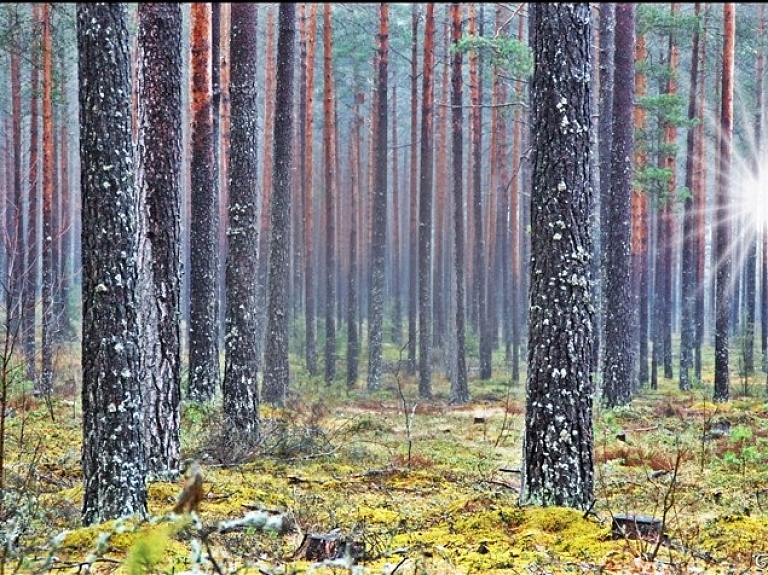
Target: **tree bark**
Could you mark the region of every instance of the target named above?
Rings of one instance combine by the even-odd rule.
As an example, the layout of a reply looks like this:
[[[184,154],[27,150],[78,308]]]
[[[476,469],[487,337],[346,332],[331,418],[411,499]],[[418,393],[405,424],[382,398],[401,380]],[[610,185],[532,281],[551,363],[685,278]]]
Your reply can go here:
[[[230,111],[230,177],[228,211],[228,249],[226,269],[226,303],[225,368],[222,386],[225,424],[229,433],[247,443],[255,442],[259,436],[259,396],[258,391],[259,347],[257,325],[257,316],[260,312],[257,298],[259,277],[258,266],[259,256],[253,246],[259,246],[260,197],[258,183],[258,110],[257,75],[258,32],[257,27],[258,5],[250,3],[235,3],[231,5]]]
[[[376,122],[374,156],[374,178],[372,211],[371,270],[369,327],[369,362],[367,387],[370,391],[381,387],[384,296],[384,283],[386,248],[387,178],[387,88],[389,25],[389,3],[380,3],[380,10],[378,44],[378,67],[376,103]]]
[[[604,231],[603,262],[604,341],[603,384],[603,403],[610,408],[628,404],[632,400],[634,347],[633,331],[626,328],[626,319],[632,316],[630,241],[631,237],[630,218],[630,204],[632,188],[633,116],[634,99],[635,49],[635,6],[631,3],[617,3],[615,11],[615,44],[613,66],[615,75],[612,98],[612,136],[609,186],[610,193],[601,198],[602,223]],[[603,183],[601,172],[601,188]]]
[[[454,259],[456,283],[456,346],[457,368],[456,376],[452,382],[450,396],[451,403],[461,405],[469,401],[466,355],[466,317],[465,268],[464,264],[465,248],[463,173],[463,122],[462,99],[463,86],[462,77],[462,53],[456,49],[451,55],[451,157],[453,164],[452,189],[454,224]],[[451,3],[451,38],[454,45],[462,39],[462,3]]]
[[[192,400],[207,401],[212,400],[219,384],[219,355],[217,317],[217,237],[214,227],[218,206],[218,200],[215,194],[214,175],[211,58],[211,3],[191,4],[191,142],[192,146],[191,171],[190,282],[190,310],[188,343],[189,371],[189,395]]]
[[[273,160],[270,235],[267,341],[265,350],[264,401],[279,405],[284,403],[289,385],[288,340],[288,309],[289,301],[286,287],[289,281],[292,145],[293,128],[295,9],[295,3],[283,3],[279,5],[278,24],[278,35],[275,82],[275,114],[272,156]]]
[[[181,92],[182,65],[182,10],[177,4],[143,3],[139,5],[137,92],[138,98],[137,187],[139,198],[139,281],[142,288],[140,314],[142,326],[142,352],[146,378],[145,412],[148,452],[148,469],[150,473],[174,477],[179,473],[180,457],[181,342],[180,334],[181,262],[180,246],[181,232],[180,226],[182,142]]]
[[[590,9],[587,3],[554,4],[536,3],[531,5],[530,42],[535,57],[531,90],[532,162],[531,214],[531,280],[527,394],[521,502],[547,506],[552,505],[589,509],[594,497],[594,473],[592,411],[592,356],[594,305],[589,271],[592,252],[589,217],[592,200],[590,182],[590,130],[592,106],[590,86],[591,24]],[[562,130],[565,121],[583,128],[578,130]]]
[[[88,525],[123,516],[137,515],[143,519],[147,514],[145,477],[147,467],[144,430],[139,325],[137,321],[139,298],[137,291],[137,201],[134,183],[131,101],[130,51],[126,3],[101,4],[79,3],[77,7],[77,29],[80,83],[79,88],[82,218],[82,299],[83,305],[82,384],[83,437],[82,466],[84,481],[82,520]]]
[[[723,15],[724,29],[720,129],[715,200],[715,238],[714,249],[716,257],[715,316],[715,376],[713,398],[714,402],[724,402],[729,400],[729,295],[731,291],[731,233],[729,219],[731,213],[730,186],[730,169],[733,126],[734,59],[735,41],[735,3],[723,3]]]
[[[426,8],[422,78],[422,103],[420,171],[419,206],[419,336],[419,395],[424,399],[432,396],[431,381],[431,359],[430,354],[432,338],[432,292],[431,288],[432,272],[432,245],[433,161],[433,144],[434,138],[433,125],[434,85],[433,69],[434,65],[434,39],[435,33],[434,4],[429,3]]]

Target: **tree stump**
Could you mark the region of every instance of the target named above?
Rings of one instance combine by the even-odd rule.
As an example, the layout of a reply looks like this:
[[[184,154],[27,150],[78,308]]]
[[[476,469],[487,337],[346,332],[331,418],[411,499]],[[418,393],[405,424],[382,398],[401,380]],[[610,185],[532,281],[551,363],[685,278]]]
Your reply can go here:
[[[614,539],[626,538],[627,539],[640,539],[657,541],[662,535],[662,520],[653,517],[641,515],[614,515],[612,522],[612,534]]]
[[[364,554],[364,546],[338,533],[329,533],[327,534],[306,534],[295,554],[295,557],[317,562],[339,559],[346,557],[350,557],[354,560],[361,559]]]

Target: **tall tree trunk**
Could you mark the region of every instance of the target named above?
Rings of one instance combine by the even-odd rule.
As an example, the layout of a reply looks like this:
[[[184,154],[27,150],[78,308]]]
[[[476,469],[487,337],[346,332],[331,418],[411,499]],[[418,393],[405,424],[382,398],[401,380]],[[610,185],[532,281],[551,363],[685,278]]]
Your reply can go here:
[[[631,232],[629,217],[632,188],[632,168],[631,159],[634,142],[633,133],[635,29],[635,5],[631,3],[617,3],[615,10],[615,44],[613,65],[615,73],[612,100],[612,143],[610,149],[611,156],[610,193],[601,199],[602,225],[604,229],[603,266],[604,335],[603,390],[603,403],[610,408],[628,404],[631,400],[634,352],[632,329],[626,329],[626,319],[632,315],[630,242]],[[603,183],[601,172],[601,188]]]
[[[139,280],[141,288],[142,358],[145,370],[145,413],[148,453],[148,471],[156,475],[173,477],[178,473],[180,461],[180,401],[181,397],[180,316],[181,274],[180,237],[182,119],[181,115],[182,49],[182,12],[178,4],[142,3],[138,7],[137,99],[138,103],[137,186],[139,197]]]
[[[645,190],[635,186],[631,198],[631,239],[633,296],[636,302],[635,308],[637,352],[637,383],[639,388],[649,382],[649,351],[648,347],[649,333],[649,301],[648,297],[649,263],[648,197]],[[635,99],[646,97],[647,89],[647,78],[642,66],[636,66],[635,79]],[[645,129],[647,113],[643,106],[635,106],[634,111],[634,129],[636,134]],[[645,34],[641,33],[637,35],[635,54],[635,63],[642,64],[646,59],[646,45]],[[647,152],[641,147],[634,152],[634,169],[644,169],[647,164]]]
[[[10,201],[6,201],[6,219],[8,239],[5,244],[8,261],[7,271],[8,275],[6,302],[6,321],[11,339],[15,342],[19,341],[22,314],[21,295],[23,279],[24,254],[22,248],[23,216],[23,195],[21,182],[22,146],[21,129],[22,125],[21,102],[21,46],[14,46],[11,51],[10,58],[11,125],[12,161],[11,186],[6,194]],[[14,17],[18,19],[18,10]],[[43,31],[47,26],[43,22]],[[16,20],[15,25],[21,25]]]
[[[452,382],[450,394],[450,403],[460,405],[469,402],[466,354],[466,303],[464,258],[465,254],[463,158],[462,53],[457,49],[451,56],[451,158],[453,165],[452,188],[454,224],[454,248],[456,287],[456,346],[457,368],[456,376]],[[451,38],[454,46],[462,40],[462,3],[452,3],[450,8],[451,12]]]
[[[53,351],[55,329],[53,313],[54,268],[53,253],[54,232],[53,225],[54,179],[54,132],[52,102],[53,94],[51,8],[50,3],[44,3],[42,17],[42,119],[43,139],[42,143],[43,163],[43,179],[42,183],[43,195],[42,262],[42,325],[41,345],[42,367],[40,386],[40,391],[45,394],[51,393],[53,386]]]
[[[522,271],[522,265],[524,250],[524,242],[521,222],[524,222],[522,215],[524,211],[520,199],[521,163],[521,137],[524,126],[522,105],[518,104],[515,108],[513,130],[512,155],[512,176],[510,194],[510,221],[511,281],[511,287],[514,291],[512,296],[510,313],[511,331],[511,378],[514,383],[520,383],[520,361],[522,324],[520,320],[523,303],[526,299],[523,288],[525,284]],[[517,77],[515,89],[515,96],[518,102],[522,102],[524,97],[522,77]],[[518,14],[518,41],[522,43],[524,34],[525,22],[523,15]]]
[[[524,440],[521,502],[547,506],[565,506],[587,509],[592,508],[594,495],[594,445],[592,421],[593,295],[589,274],[592,249],[589,218],[592,200],[590,170],[591,89],[588,81],[591,63],[591,19],[589,3],[567,4],[534,3],[530,5],[531,20],[529,36],[534,55],[534,68],[531,89],[532,184],[531,189],[531,280],[526,421]],[[562,130],[565,120],[581,126],[582,130]]]
[[[430,354],[432,338],[432,294],[431,285],[432,263],[432,233],[433,173],[433,144],[434,66],[434,41],[435,31],[434,4],[429,3],[426,8],[423,66],[421,136],[419,207],[419,373],[419,395],[423,398],[428,398],[432,395]]]
[[[599,81],[599,118],[597,131],[598,139],[598,168],[596,176],[599,181],[598,215],[600,234],[596,236],[595,257],[601,265],[595,267],[596,274],[595,283],[599,305],[596,309],[596,313],[599,317],[595,345],[595,358],[599,359],[599,347],[608,330],[615,330],[617,326],[609,325],[607,305],[610,297],[606,283],[612,281],[607,277],[609,273],[608,238],[612,225],[623,221],[624,213],[618,222],[610,220],[613,205],[611,201],[612,178],[611,169],[612,164],[614,87],[616,19],[616,3],[599,3],[599,65],[598,69]],[[613,397],[615,390],[609,390],[608,394]],[[617,295],[613,294],[613,304]],[[604,370],[607,363],[602,363]],[[612,254],[620,258],[620,254]]]
[[[709,17],[709,3],[704,3],[700,38],[701,44],[701,59],[699,67],[702,72],[702,79],[699,84],[698,105],[698,120],[696,144],[696,183],[694,191],[694,211],[696,215],[696,287],[695,316],[694,371],[698,381],[702,380],[702,345],[704,340],[705,322],[705,293],[706,289],[705,266],[706,221],[707,183],[707,164],[704,159],[705,147],[705,101],[706,85],[704,73],[706,61],[707,24]]]
[[[191,168],[190,281],[190,310],[188,343],[189,371],[189,397],[197,401],[208,401],[213,398],[219,384],[219,355],[217,317],[217,238],[214,227],[218,204],[215,194],[213,156],[211,52],[211,5],[207,3],[191,4],[191,137],[192,149]]]
[[[142,411],[142,369],[140,357],[140,333],[136,312],[139,302],[138,288],[137,197],[134,183],[131,93],[130,51],[126,3],[103,4],[79,3],[77,7],[77,27],[79,74],[80,151],[82,208],[82,270],[83,334],[82,338],[83,488],[82,520],[85,526],[124,516],[146,517],[147,505],[145,429],[136,415]]]
[[[40,60],[37,41],[32,49],[30,88],[30,123],[29,182],[27,222],[26,259],[22,297],[22,328],[27,381],[33,382],[34,388],[39,390],[37,378],[36,357],[36,316],[39,254],[37,226],[38,216],[39,174],[39,110],[39,74]],[[39,38],[42,9],[42,4],[35,2],[33,10],[33,22],[36,38]]]
[[[745,309],[745,323],[743,327],[744,371],[747,377],[755,371],[754,352],[756,308],[757,252],[758,232],[751,232],[747,239],[747,249],[744,274]],[[752,158],[755,177],[759,176],[761,156],[761,134],[763,116],[762,112],[763,66],[762,45],[760,45],[756,60],[755,113],[755,142],[754,157]],[[762,36],[764,5],[759,5],[758,35]]]
[[[259,255],[253,246],[259,246],[260,198],[258,182],[257,135],[259,101],[257,92],[258,6],[252,3],[234,3],[231,8],[230,109],[230,178],[228,205],[228,249],[226,267],[226,301],[225,368],[222,387],[225,424],[229,434],[250,445],[260,437],[258,375],[259,365],[258,316],[261,312],[258,297],[259,271],[258,267]]]
[[[355,97],[355,104],[349,156],[350,223],[349,236],[349,260],[348,283],[347,316],[347,387],[351,388],[356,385],[359,374],[359,361],[360,347],[358,325],[358,255],[357,251],[358,241],[357,219],[359,190],[359,177],[361,136],[360,132],[362,121],[359,108],[365,96],[358,92]]]
[[[390,256],[392,275],[392,296],[393,300],[392,315],[392,341],[399,346],[402,342],[402,300],[401,277],[401,245],[400,222],[401,189],[399,179],[398,149],[399,145],[397,129],[397,102],[398,104],[396,83],[392,90],[392,153],[392,251]]]
[[[335,187],[334,170],[335,160],[333,152],[333,97],[331,8],[331,3],[325,3],[323,32],[324,48],[324,98],[323,102],[324,122],[323,134],[324,166],[325,222],[325,351],[325,368],[324,377],[326,384],[330,384],[336,376],[336,330],[334,308],[336,299],[335,280],[336,257],[335,240],[336,231],[335,211]]]
[[[372,230],[371,247],[371,271],[369,329],[369,353],[368,390],[380,388],[381,382],[382,339],[383,335],[384,280],[386,251],[387,178],[387,86],[389,35],[389,3],[380,3],[380,20],[378,42],[378,69],[376,103],[374,112],[376,116],[374,173]]]
[[[469,55],[470,94],[471,102],[471,161],[473,230],[473,282],[472,297],[474,312],[477,319],[477,328],[479,339],[480,363],[479,376],[481,380],[489,379],[492,375],[491,352],[487,319],[485,236],[483,229],[482,148],[482,92],[479,50],[475,49]],[[473,37],[478,37],[474,3],[468,3],[468,34]]]
[[[272,172],[272,144],[275,106],[274,97],[275,83],[274,6],[266,7],[266,42],[264,76],[262,165],[260,223],[258,256],[259,266],[257,289],[259,303],[257,309],[266,310],[266,305],[268,289],[268,268],[270,235]],[[259,348],[263,346],[265,336],[266,312],[262,311],[256,316]]]
[[[417,327],[419,308],[419,259],[412,254],[419,253],[419,209],[418,205],[419,197],[417,184],[418,168],[417,160],[418,140],[418,35],[419,7],[417,3],[413,3],[411,14],[411,81],[410,154],[409,191],[410,199],[409,206],[410,222],[409,231],[411,251],[409,258],[409,296],[408,359],[407,372],[412,375],[416,373],[417,339]]]
[[[212,160],[212,177],[213,195],[216,199],[216,203],[213,213],[213,237],[217,252],[220,257],[216,257],[215,311],[217,338],[217,350],[221,347],[225,331],[224,326],[225,304],[226,294],[224,284],[224,263],[226,259],[226,242],[222,241],[220,230],[221,226],[220,178],[221,120],[221,19],[222,3],[214,2],[211,6],[211,72]]]
[[[690,88],[687,117],[692,123],[687,132],[686,145],[685,187],[691,191],[684,199],[681,275],[681,286],[682,304],[679,388],[684,391],[691,389],[690,372],[693,366],[693,353],[695,333],[694,313],[696,294],[695,244],[696,240],[695,230],[696,216],[694,209],[693,191],[695,187],[695,140],[696,128],[693,123],[697,117],[698,112],[696,108],[698,94],[697,90],[699,52],[699,35],[696,29],[693,36],[691,57]],[[694,14],[698,17],[700,13],[700,3],[695,3]]]
[[[314,208],[313,159],[314,75],[314,66],[316,49],[317,13],[318,7],[316,3],[311,3],[310,7],[307,38],[306,79],[305,93],[304,142],[304,152],[303,156],[304,168],[304,228],[303,233],[305,265],[304,275],[305,283],[305,322],[306,340],[305,349],[307,369],[312,376],[318,375],[315,329],[316,302],[313,219]]]
[[[723,7],[724,37],[723,44],[720,130],[715,201],[715,236],[714,249],[716,258],[715,315],[715,374],[713,401],[724,402],[729,399],[729,296],[731,288],[731,235],[729,219],[731,213],[730,188],[730,170],[733,124],[734,60],[735,38],[735,3],[724,3]]]
[[[294,82],[295,3],[283,3],[279,5],[278,24],[278,37],[275,84],[275,113],[273,146],[272,189],[271,206],[268,298],[267,339],[265,353],[265,368],[263,388],[263,399],[272,403],[284,404],[289,383],[288,340],[288,309],[289,301],[286,288],[289,278],[290,255],[289,251],[290,241],[291,185]]]

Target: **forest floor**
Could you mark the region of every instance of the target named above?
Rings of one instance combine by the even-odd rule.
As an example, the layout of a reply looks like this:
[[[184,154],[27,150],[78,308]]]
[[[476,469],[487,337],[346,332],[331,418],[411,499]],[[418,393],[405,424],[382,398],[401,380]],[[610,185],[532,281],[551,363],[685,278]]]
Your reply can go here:
[[[657,390],[643,389],[627,408],[595,410],[596,505],[587,513],[571,509],[522,507],[518,504],[524,405],[524,384],[511,384],[505,375],[486,382],[470,380],[472,403],[461,407],[448,406],[448,382],[435,376],[433,401],[418,399],[415,378],[390,372],[382,389],[376,392],[327,386],[295,373],[296,388],[287,408],[262,407],[264,443],[257,454],[243,449],[220,434],[218,406],[183,405],[182,446],[184,459],[199,461],[204,475],[204,498],[196,512],[179,516],[170,512],[185,480],[152,482],[149,487],[149,522],[119,521],[85,528],[78,526],[83,496],[80,467],[80,404],[75,375],[47,402],[17,391],[10,396],[5,443],[5,532],[13,534],[0,573],[129,573],[390,574],[729,573],[768,573],[768,405],[765,401],[765,375],[756,375],[750,385],[732,384],[732,401],[713,405],[708,380],[686,394],[677,390],[677,381],[661,379]],[[611,523],[622,516],[652,517],[664,536],[615,537]]]

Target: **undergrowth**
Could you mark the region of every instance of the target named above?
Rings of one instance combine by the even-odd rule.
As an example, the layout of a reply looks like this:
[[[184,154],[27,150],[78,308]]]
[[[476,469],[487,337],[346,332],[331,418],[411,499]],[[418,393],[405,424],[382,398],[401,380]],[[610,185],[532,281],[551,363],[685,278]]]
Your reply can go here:
[[[285,408],[262,406],[263,442],[256,448],[244,449],[221,433],[219,405],[183,404],[182,447],[184,459],[198,461],[204,475],[204,498],[197,509],[179,516],[171,511],[185,481],[150,483],[147,522],[124,519],[86,528],[80,525],[82,494],[79,460],[81,433],[77,385],[61,384],[49,403],[20,392],[12,398],[6,424],[2,573],[256,573],[461,574],[478,573],[758,573],[768,559],[768,411],[759,388],[723,404],[713,404],[705,384],[680,393],[676,381],[661,380],[659,390],[643,390],[627,408],[595,410],[596,502],[587,513],[571,509],[522,507],[518,505],[524,390],[497,376],[492,382],[470,381],[473,402],[464,406],[448,406],[449,382],[436,378],[435,400],[419,399],[416,380],[395,365],[377,392],[349,388],[340,382],[331,388],[302,376]],[[662,536],[637,539],[615,536],[611,522],[618,516],[650,517],[662,522]],[[303,551],[313,538],[336,543],[342,551],[308,559]]]

